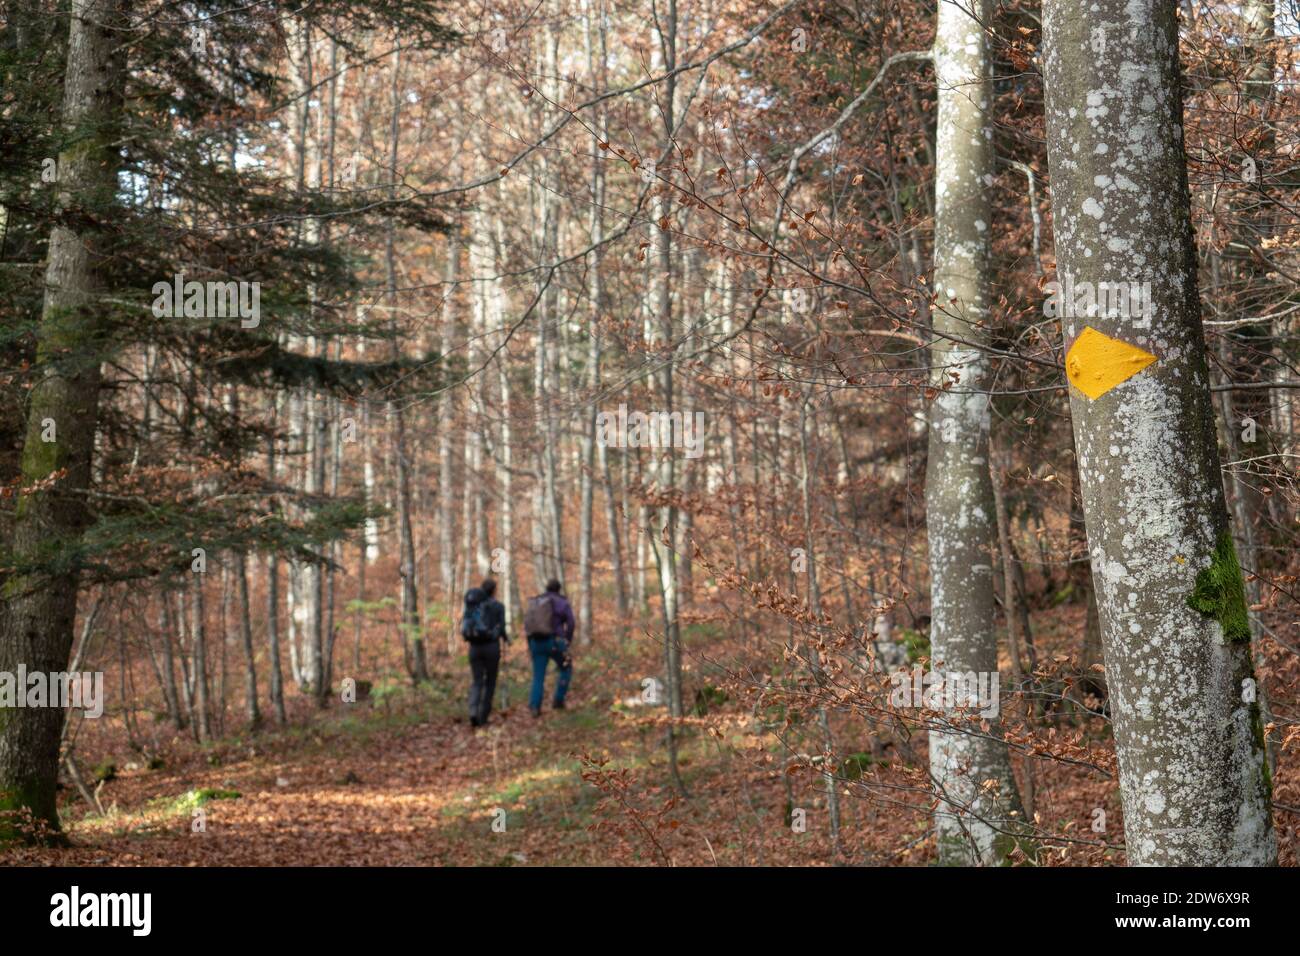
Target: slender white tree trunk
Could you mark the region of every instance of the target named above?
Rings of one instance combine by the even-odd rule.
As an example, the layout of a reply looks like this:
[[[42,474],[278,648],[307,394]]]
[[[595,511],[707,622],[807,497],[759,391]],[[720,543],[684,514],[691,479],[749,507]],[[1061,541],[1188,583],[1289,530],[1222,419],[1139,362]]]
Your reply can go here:
[[[974,0],[973,6],[940,0],[934,54],[938,101],[934,262],[934,342],[931,348],[932,383],[938,391],[930,409],[926,496],[932,608],[932,668],[947,673],[998,675],[998,654],[994,626],[993,551],[995,544],[994,503],[988,468],[991,378],[988,357],[981,351],[989,305],[990,189],[993,164],[988,44],[983,25],[989,22],[990,0]],[[935,816],[939,859],[945,863],[999,863],[1013,846],[1020,806],[1007,748],[995,731],[984,734],[956,719],[929,733],[930,771],[939,801]]]

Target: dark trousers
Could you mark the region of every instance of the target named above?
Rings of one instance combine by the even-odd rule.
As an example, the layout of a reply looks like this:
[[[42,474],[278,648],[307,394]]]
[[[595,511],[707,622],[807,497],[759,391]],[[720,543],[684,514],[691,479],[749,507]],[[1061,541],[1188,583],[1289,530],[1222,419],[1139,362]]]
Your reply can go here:
[[[487,723],[495,691],[501,656],[500,640],[493,640],[486,643],[470,644],[468,654],[472,677],[472,682],[469,699],[470,720],[472,725],[477,726]]]

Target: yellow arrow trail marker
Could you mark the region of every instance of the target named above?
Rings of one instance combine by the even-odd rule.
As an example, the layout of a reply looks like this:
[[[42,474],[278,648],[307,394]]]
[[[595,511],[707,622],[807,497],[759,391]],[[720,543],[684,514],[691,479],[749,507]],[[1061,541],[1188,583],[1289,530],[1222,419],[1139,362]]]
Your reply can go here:
[[[1094,400],[1137,374],[1157,360],[1156,356],[1128,343],[1110,337],[1090,327],[1085,327],[1073,342],[1066,355],[1066,370],[1069,381],[1089,398]]]

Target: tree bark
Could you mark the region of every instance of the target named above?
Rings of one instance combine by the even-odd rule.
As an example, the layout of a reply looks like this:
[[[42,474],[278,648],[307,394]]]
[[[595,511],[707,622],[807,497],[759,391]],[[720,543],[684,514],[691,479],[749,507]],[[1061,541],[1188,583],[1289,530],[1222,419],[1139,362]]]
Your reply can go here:
[[[581,646],[588,646],[592,641],[593,609],[593,547],[594,489],[596,481],[596,423],[598,411],[596,404],[600,388],[602,284],[603,260],[601,246],[603,239],[604,171],[602,161],[597,160],[593,165],[591,180],[593,198],[591,216],[590,242],[594,249],[591,259],[589,286],[589,314],[587,372],[588,403],[584,413],[580,474],[579,565],[579,598],[577,643]],[[588,20],[588,51],[590,64],[594,56],[589,15]],[[603,30],[600,36],[603,62]],[[599,130],[593,138],[599,140]]]
[[[799,435],[801,500],[806,554],[807,590],[809,611],[814,620],[821,617],[821,597],[816,556],[816,536],[815,532],[808,429],[808,407],[812,397],[813,385],[806,386],[800,409]],[[841,862],[841,819],[834,740],[825,703],[818,703],[817,720],[822,739],[823,759],[823,776],[826,786],[828,818],[832,860],[837,863]],[[815,639],[807,642],[807,651],[813,678],[823,689],[827,685]]]
[[[393,451],[395,456],[400,550],[400,628],[403,647],[410,647],[408,667],[411,678],[416,683],[428,681],[429,677],[419,604],[412,510],[411,467],[405,424],[405,411],[399,402],[393,402],[390,407],[393,430]],[[391,91],[390,148],[390,172],[396,178],[398,168],[400,121],[400,48],[394,55]],[[395,242],[396,236],[396,222],[390,218],[385,229],[385,268],[387,301],[391,310],[393,327],[396,332],[397,287]],[[396,335],[393,341],[393,360],[401,357]],[[390,192],[394,201],[397,195],[395,185]]]
[[[979,346],[985,342],[989,302],[990,205],[987,191],[993,168],[988,42],[982,25],[989,22],[990,2],[979,0],[969,9],[948,0],[940,3],[934,53],[938,98],[933,326],[936,334],[931,350],[932,383],[938,391],[930,410],[926,495],[932,607],[932,666],[947,673],[998,674],[992,563],[995,539],[993,494],[988,467],[990,419],[990,362]],[[1013,845],[1021,810],[1007,748],[993,723],[989,734],[971,732],[949,722],[929,733],[930,772],[940,801],[935,814],[939,859],[946,864],[993,864],[1002,861]]]
[[[192,665],[191,670],[194,689],[192,697],[196,738],[201,744],[212,739],[212,730],[209,700],[209,685],[207,669],[206,622],[206,606],[204,590],[204,573],[191,572],[190,589],[190,632],[192,652]]]
[[[129,0],[73,0],[61,119],[73,142],[58,158],[59,208],[71,214],[52,228],[48,246],[44,302],[37,334],[37,362],[44,368],[30,395],[20,467],[24,491],[19,495],[13,518],[11,562],[17,569],[0,590],[0,671],[16,672],[20,665],[30,671],[55,672],[65,669],[72,646],[79,580],[76,549],[92,517],[84,499],[92,478],[92,459],[98,419],[103,310],[95,299],[103,285],[98,266],[104,254],[100,226],[112,218],[107,207],[115,201],[119,158],[117,128],[121,119],[122,44],[128,36]],[[59,827],[55,793],[63,712],[58,708],[0,708],[0,842],[19,837],[16,813],[28,813],[57,833]],[[54,441],[43,440],[49,422],[54,424]]]
[[[279,558],[273,551],[266,556],[267,589],[266,594],[266,633],[268,645],[270,673],[269,678],[269,696],[279,725],[283,726],[287,721],[283,689],[283,676],[280,651],[279,610]],[[278,400],[273,396],[270,403],[271,433],[272,437],[268,439],[266,451],[268,482],[272,487],[276,483],[278,464],[274,434],[278,416]]]
[[[250,727],[257,728],[262,723],[258,699],[256,664],[252,632],[246,554],[242,551],[235,554],[238,593],[240,630],[246,664],[245,681],[246,709]]]
[[[1073,343],[1086,326],[1154,354],[1155,362],[1094,399],[1071,388],[1073,424],[1113,718],[1129,863],[1139,865],[1272,865],[1277,856],[1259,707],[1242,687],[1253,675],[1244,592],[1223,494],[1201,321],[1183,142],[1176,2],[1170,0],[1135,6],[1119,0],[1049,0],[1044,5],[1044,54],[1048,137],[1059,278],[1082,282],[1150,282],[1151,314],[1134,317],[1112,307],[1062,321],[1065,341]],[[1099,358],[1071,347],[1066,363],[1073,382],[1106,367]]]
[[[170,596],[165,590],[161,595],[158,623],[161,636],[161,660],[159,664],[159,675],[164,700],[169,716],[177,730],[183,730],[185,726],[185,716],[180,705],[179,694],[175,680],[173,646],[173,631],[171,615]]]

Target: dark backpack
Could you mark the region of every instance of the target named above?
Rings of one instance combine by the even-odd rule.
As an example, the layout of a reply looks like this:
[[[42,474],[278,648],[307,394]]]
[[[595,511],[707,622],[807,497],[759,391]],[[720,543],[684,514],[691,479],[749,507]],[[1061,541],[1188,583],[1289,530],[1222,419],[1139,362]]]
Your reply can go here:
[[[462,637],[472,643],[485,643],[491,640],[493,636],[484,619],[485,600],[472,605],[467,605],[463,617],[461,629]]]
[[[523,621],[523,628],[526,636],[553,636],[555,632],[554,617],[554,609],[547,593],[529,599]]]

